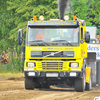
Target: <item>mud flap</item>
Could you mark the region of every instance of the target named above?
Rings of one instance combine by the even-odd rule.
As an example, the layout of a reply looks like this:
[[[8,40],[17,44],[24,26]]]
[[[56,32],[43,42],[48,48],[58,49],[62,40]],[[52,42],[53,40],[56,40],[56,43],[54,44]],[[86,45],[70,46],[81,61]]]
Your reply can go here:
[[[86,83],[89,83],[90,78],[90,74],[91,68],[90,67],[86,67]]]
[[[92,75],[91,70],[92,72],[91,67],[86,67],[86,90],[91,90],[92,88]]]

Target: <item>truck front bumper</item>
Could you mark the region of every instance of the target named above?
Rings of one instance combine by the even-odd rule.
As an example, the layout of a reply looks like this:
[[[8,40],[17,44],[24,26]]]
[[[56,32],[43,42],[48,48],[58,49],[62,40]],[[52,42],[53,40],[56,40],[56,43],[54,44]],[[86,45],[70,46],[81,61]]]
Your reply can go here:
[[[66,77],[64,78],[69,77],[76,77],[81,78],[83,76],[83,72],[81,71],[26,71],[24,73],[26,78],[27,77]]]

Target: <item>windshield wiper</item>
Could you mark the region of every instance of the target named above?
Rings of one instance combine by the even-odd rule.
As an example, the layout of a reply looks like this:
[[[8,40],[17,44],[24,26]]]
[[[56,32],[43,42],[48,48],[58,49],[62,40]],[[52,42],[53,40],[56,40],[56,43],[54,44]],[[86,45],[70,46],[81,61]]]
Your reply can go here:
[[[66,44],[71,44],[69,45],[73,46],[71,43],[66,40],[55,40],[51,42],[64,42],[64,41],[68,43]]]
[[[50,45],[46,42],[42,40],[37,40],[33,41],[29,41],[31,42],[41,42],[49,46]],[[38,43],[38,44],[39,44],[40,43]]]

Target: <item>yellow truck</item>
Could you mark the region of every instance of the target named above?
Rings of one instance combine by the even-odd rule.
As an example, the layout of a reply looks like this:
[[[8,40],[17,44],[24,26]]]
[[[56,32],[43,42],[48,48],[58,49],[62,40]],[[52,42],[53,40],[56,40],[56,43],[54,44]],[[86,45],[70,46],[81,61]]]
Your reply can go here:
[[[67,85],[75,87],[75,90],[83,92],[85,90],[91,90],[92,86],[92,74],[91,67],[87,67],[86,61],[87,55],[87,42],[88,44],[90,40],[90,36],[88,31],[86,31],[86,22],[83,20],[79,20],[77,19],[69,21],[69,20],[60,21],[59,19],[57,20],[43,21],[43,17],[42,15],[42,20],[38,21],[34,21],[36,20],[36,17],[35,17],[30,21],[28,22],[27,27],[26,39],[25,48],[25,58],[24,65],[25,85],[25,89],[44,88],[49,88],[50,85],[67,84]],[[21,45],[23,41],[23,36],[22,38],[23,31],[24,30],[20,29],[18,31],[18,44]]]

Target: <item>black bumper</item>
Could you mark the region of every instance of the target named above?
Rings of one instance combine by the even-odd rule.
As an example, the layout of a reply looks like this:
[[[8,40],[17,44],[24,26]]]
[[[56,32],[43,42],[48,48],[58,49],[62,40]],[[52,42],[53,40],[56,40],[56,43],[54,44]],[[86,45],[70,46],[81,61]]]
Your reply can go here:
[[[25,76],[26,77],[66,77],[64,78],[70,77],[74,77],[81,78],[83,76],[83,72],[82,71],[78,72],[80,71],[26,71],[24,72]],[[50,75],[51,76],[49,76],[49,75]],[[54,75],[55,76],[53,76],[53,75]]]

